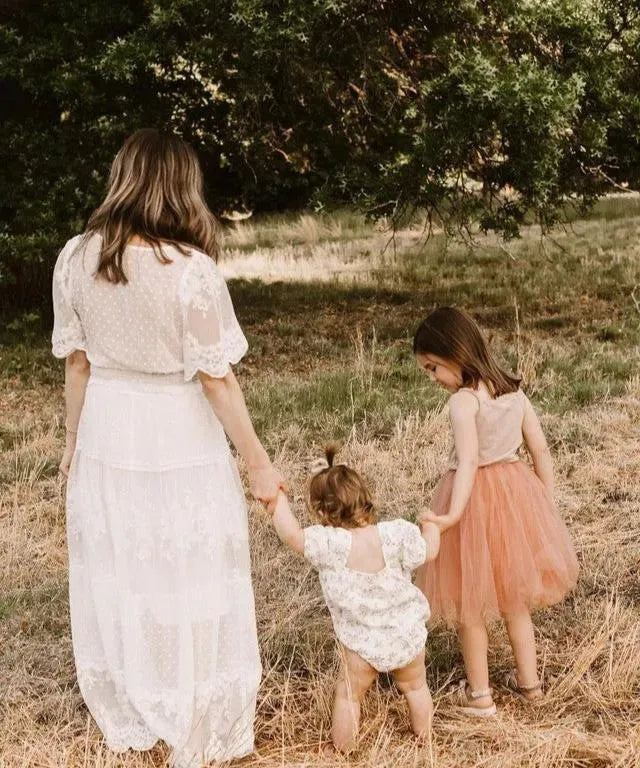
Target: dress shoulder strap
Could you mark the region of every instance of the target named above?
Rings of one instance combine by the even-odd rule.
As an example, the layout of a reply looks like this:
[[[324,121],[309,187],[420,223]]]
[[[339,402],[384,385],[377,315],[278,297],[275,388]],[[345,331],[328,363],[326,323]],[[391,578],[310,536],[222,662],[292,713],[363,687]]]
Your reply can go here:
[[[381,546],[383,557],[387,566],[392,567],[398,567],[400,560],[399,544],[401,540],[402,523],[405,521],[391,520],[393,521],[383,521],[377,524],[377,528]]]
[[[351,533],[346,529],[337,527],[332,529],[332,544],[333,550],[332,559],[335,567],[346,567],[349,556],[351,551],[352,539]]]
[[[479,394],[476,390],[470,387],[461,387],[457,392],[456,394],[460,392],[467,392],[473,395],[477,401],[480,406],[482,402],[482,399]]]

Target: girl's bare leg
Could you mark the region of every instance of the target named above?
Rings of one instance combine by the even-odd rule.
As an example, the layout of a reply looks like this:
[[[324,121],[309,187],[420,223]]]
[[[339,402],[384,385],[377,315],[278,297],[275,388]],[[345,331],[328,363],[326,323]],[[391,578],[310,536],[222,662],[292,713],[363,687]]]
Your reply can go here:
[[[423,652],[405,667],[393,671],[392,675],[397,686],[404,695],[408,705],[412,729],[418,737],[430,737],[433,714],[433,703],[426,679],[426,672]]]
[[[343,647],[342,652],[342,665],[340,675],[336,685],[333,708],[332,725],[332,740],[336,749],[341,752],[350,752],[355,746],[359,729],[360,713],[360,705],[366,691],[376,679],[378,674],[376,670],[357,654]]]
[[[524,688],[537,685],[539,681],[537,666],[534,627],[529,613],[526,609],[518,613],[504,616],[506,626],[516,663],[516,675],[518,684]],[[541,698],[543,692],[539,689],[522,693],[526,698],[531,699]]]
[[[488,638],[485,624],[480,621],[478,623],[461,625],[457,631],[461,642],[463,656],[468,683],[471,691],[481,691],[489,688],[488,658]],[[474,699],[469,699],[469,705],[482,709],[493,705],[492,696],[488,695]]]

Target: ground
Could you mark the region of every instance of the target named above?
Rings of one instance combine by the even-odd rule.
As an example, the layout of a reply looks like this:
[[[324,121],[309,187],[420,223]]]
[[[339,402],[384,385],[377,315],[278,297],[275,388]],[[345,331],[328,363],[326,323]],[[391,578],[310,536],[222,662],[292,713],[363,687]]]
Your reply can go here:
[[[222,264],[251,351],[237,369],[257,430],[289,481],[297,512],[308,522],[303,500],[309,465],[329,439],[344,440],[342,459],[360,470],[371,484],[381,516],[413,518],[426,504],[446,461],[448,435],[443,394],[415,368],[409,340],[417,324],[435,305],[448,303],[467,308],[479,320],[505,363],[523,374],[525,387],[540,415],[555,458],[559,506],[574,539],[581,563],[580,584],[562,604],[535,615],[540,663],[549,692],[544,707],[531,710],[502,689],[499,682],[512,663],[503,628],[493,627],[490,664],[500,716],[488,722],[471,722],[454,716],[445,693],[463,674],[455,634],[433,625],[428,643],[428,675],[437,707],[433,744],[423,747],[411,737],[404,703],[386,678],[366,696],[361,745],[349,764],[382,768],[413,766],[512,768],[640,767],[640,370],[640,207],[637,201],[607,200],[592,215],[542,239],[536,227],[525,228],[522,239],[508,243],[479,236],[475,244],[455,242],[436,232],[426,243],[421,226],[408,227],[395,237],[349,213],[326,218],[307,216],[241,224],[229,234]],[[148,755],[110,755],[84,708],[75,682],[68,623],[63,483],[57,472],[63,437],[62,365],[50,357],[46,339],[16,323],[0,351],[0,708],[0,767],[5,768],[139,768],[165,765],[161,746]],[[256,721],[256,754],[242,766],[317,766],[343,762],[323,758],[336,662],[333,634],[315,575],[301,560],[281,547],[258,505],[250,506],[257,609],[264,674]]]

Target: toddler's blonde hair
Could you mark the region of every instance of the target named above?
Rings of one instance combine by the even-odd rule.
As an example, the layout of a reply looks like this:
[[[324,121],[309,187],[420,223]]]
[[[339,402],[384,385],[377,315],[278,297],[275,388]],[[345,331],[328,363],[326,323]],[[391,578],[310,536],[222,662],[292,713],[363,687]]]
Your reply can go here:
[[[312,478],[309,488],[309,506],[323,524],[335,527],[354,528],[362,527],[376,522],[377,518],[369,490],[360,475],[354,470],[343,464],[334,465],[334,459],[341,446],[334,443],[325,447],[325,455],[328,466],[323,469]]]

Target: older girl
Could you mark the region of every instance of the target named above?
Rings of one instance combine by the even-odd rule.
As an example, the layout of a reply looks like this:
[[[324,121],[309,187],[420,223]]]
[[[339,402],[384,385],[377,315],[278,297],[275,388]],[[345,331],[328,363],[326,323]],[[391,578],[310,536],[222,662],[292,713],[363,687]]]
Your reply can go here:
[[[414,334],[414,353],[419,367],[451,394],[449,408],[454,444],[447,471],[435,493],[432,512],[422,517],[441,527],[442,543],[439,558],[422,569],[416,580],[431,602],[434,617],[442,617],[458,629],[467,676],[458,688],[457,699],[462,711],[469,716],[490,716],[497,712],[489,685],[487,621],[503,617],[517,665],[504,682],[524,699],[532,701],[541,698],[541,682],[537,674],[536,649],[530,610],[558,602],[576,583],[578,565],[569,534],[555,507],[553,467],[547,444],[534,409],[520,387],[520,379],[505,371],[498,363],[475,321],[464,311],[444,306],[430,314]],[[523,441],[533,459],[534,472],[519,457],[518,452]]]

